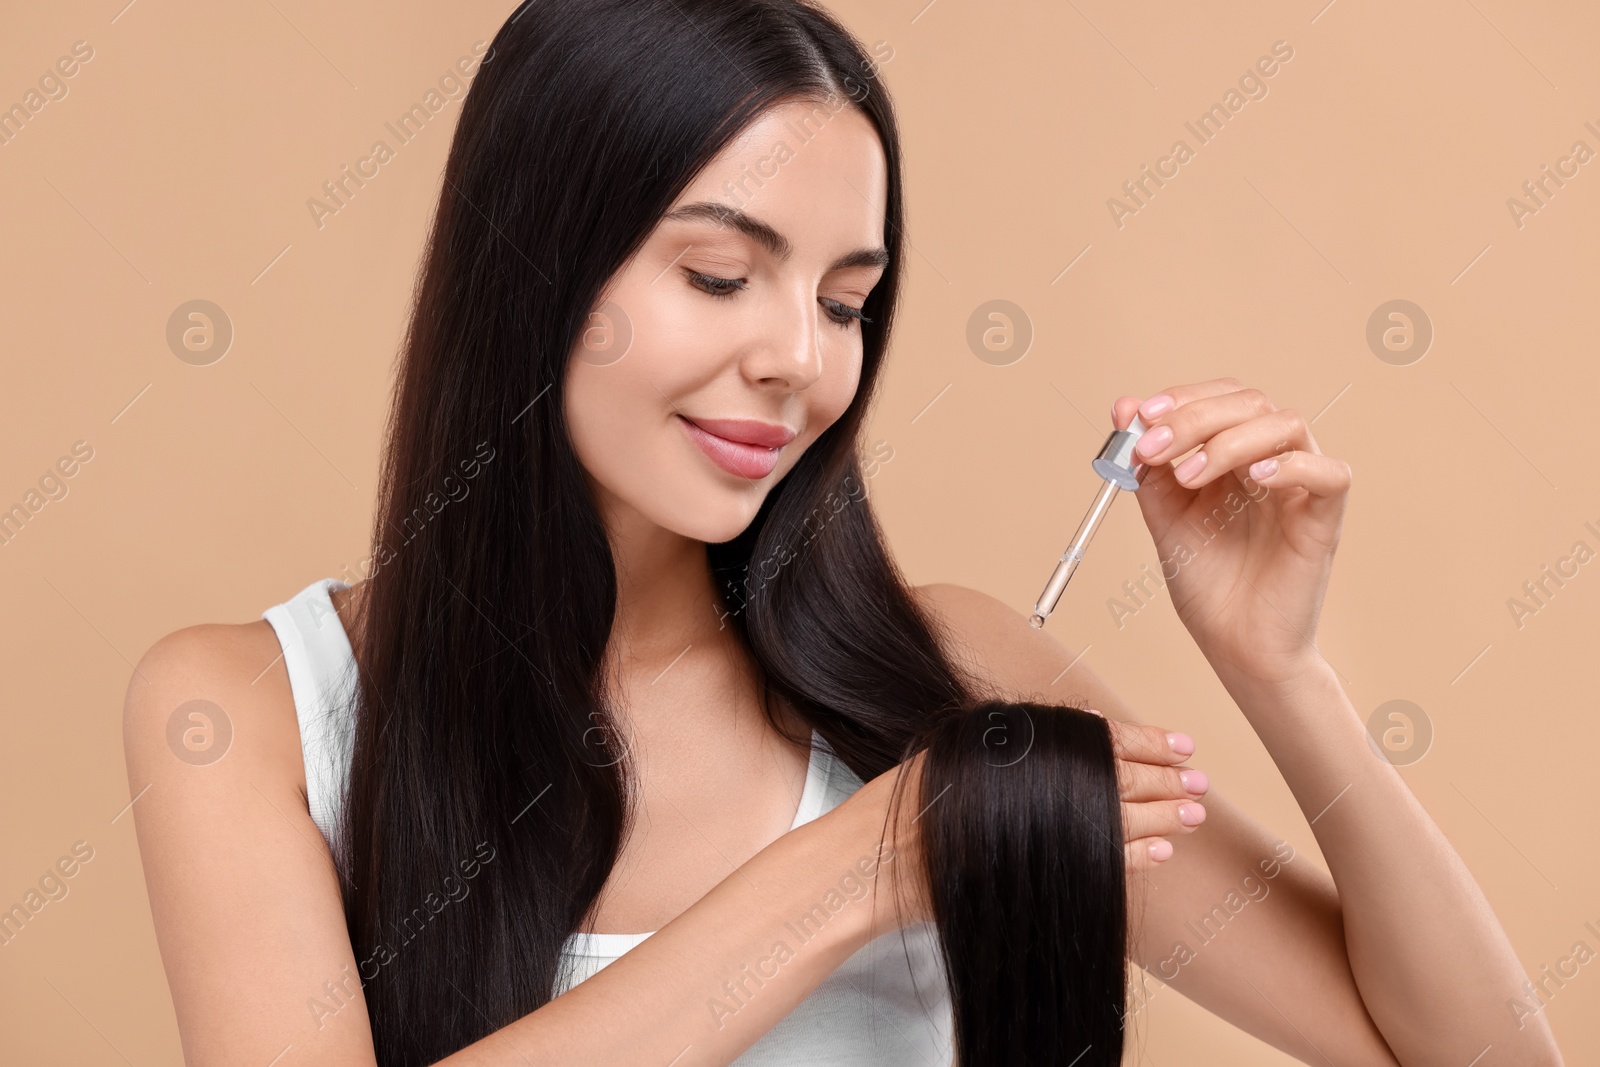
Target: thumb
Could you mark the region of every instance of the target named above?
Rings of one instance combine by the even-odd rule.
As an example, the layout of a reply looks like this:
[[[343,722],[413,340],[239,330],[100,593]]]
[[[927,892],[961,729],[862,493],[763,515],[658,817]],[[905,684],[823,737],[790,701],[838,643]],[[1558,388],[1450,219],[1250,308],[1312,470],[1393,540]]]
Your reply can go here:
[[[1140,474],[1140,488],[1135,492],[1143,518],[1154,542],[1160,547],[1156,531],[1171,529],[1194,492],[1183,488],[1172,475],[1170,463],[1156,467],[1146,464]],[[1112,405],[1113,424],[1116,429],[1125,430],[1130,426],[1143,399],[1133,395],[1125,395],[1117,398]],[[1143,463],[1142,457],[1135,453],[1134,460]]]

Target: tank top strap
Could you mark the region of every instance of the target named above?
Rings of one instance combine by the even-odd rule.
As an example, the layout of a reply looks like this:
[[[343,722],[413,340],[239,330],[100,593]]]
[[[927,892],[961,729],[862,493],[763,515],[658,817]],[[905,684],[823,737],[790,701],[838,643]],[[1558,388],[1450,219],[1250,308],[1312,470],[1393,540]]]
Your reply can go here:
[[[813,729],[813,759],[811,775],[817,779],[815,789],[810,781],[802,803],[801,818],[796,819],[796,826],[830,812],[862,786],[863,782],[842,759],[838,758],[820,733]]]
[[[309,813],[332,849],[338,810],[348,776],[356,666],[353,648],[331,599],[331,591],[349,586],[337,578],[323,578],[308,585],[289,600],[266,609],[262,614],[279,638],[294,700],[304,759]]]

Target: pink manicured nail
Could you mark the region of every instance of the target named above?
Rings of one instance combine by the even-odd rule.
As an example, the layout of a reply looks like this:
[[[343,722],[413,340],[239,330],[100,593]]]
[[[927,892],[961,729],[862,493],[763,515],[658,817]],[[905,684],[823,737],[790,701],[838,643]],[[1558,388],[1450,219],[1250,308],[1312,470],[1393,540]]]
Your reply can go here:
[[[1274,457],[1264,460],[1258,461],[1250,466],[1249,471],[1251,477],[1258,480],[1270,477],[1280,468],[1278,462]]]
[[[1209,786],[1208,776],[1203,771],[1196,769],[1185,769],[1179,773],[1180,780],[1187,792],[1197,796],[1202,795],[1206,792]]]
[[[1136,445],[1136,450],[1148,458],[1158,453],[1173,440],[1173,432],[1168,426],[1157,426],[1140,437]]]
[[[1173,846],[1171,842],[1163,838],[1151,843],[1148,847],[1151,858],[1157,862],[1162,862],[1170,858],[1173,853]]]
[[[1139,410],[1141,417],[1147,420],[1153,419],[1172,409],[1175,403],[1174,398],[1167,394],[1159,394],[1146,400],[1140,405]]]
[[[1174,475],[1181,482],[1191,480],[1199,474],[1206,465],[1206,453],[1202,450],[1189,457],[1174,469]]]
[[[1181,821],[1186,825],[1194,826],[1203,822],[1205,818],[1205,810],[1200,804],[1186,803],[1179,806],[1178,813]]]
[[[1169,744],[1174,752],[1184,755],[1191,755],[1195,750],[1195,744],[1192,738],[1183,733],[1169,732],[1166,736]]]

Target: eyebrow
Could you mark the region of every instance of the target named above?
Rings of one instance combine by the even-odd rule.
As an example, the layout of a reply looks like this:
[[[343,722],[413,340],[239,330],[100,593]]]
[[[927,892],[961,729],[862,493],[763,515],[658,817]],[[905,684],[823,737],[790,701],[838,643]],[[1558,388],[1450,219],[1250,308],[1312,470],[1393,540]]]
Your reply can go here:
[[[765,222],[739,209],[715,202],[699,201],[684,205],[667,212],[663,217],[663,221],[708,221],[733,228],[751,238],[780,260],[787,260],[792,252],[792,245],[782,234]],[[889,253],[884,247],[856,249],[839,257],[829,266],[829,271],[858,267],[886,267],[889,262]]]

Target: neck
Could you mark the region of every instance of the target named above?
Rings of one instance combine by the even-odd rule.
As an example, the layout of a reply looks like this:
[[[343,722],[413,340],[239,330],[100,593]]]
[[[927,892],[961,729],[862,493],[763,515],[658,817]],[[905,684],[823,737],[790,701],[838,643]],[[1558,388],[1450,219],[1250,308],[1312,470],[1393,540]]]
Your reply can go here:
[[[687,648],[727,647],[733,635],[724,628],[718,608],[720,602],[707,558],[705,542],[664,527],[615,497],[586,472],[612,553],[616,573],[617,605],[605,657],[612,669],[627,673],[640,669],[659,671]]]
[[[723,645],[731,635],[721,624],[717,607],[719,601],[703,542],[659,530],[649,539],[613,541],[613,549],[617,572],[618,600],[608,652],[623,667],[637,666],[661,668],[689,646]]]
[[[671,532],[653,524],[639,523],[626,528],[608,527],[618,582],[617,607],[605,657],[607,674],[618,681],[624,698],[636,686],[650,687],[668,667],[690,674],[707,671],[723,680],[710,685],[709,692],[730,683],[738,693],[753,685],[756,669],[746,645],[722,618],[721,600],[707,559],[705,542]],[[810,727],[786,702],[773,696],[771,710],[792,737],[806,739]]]

